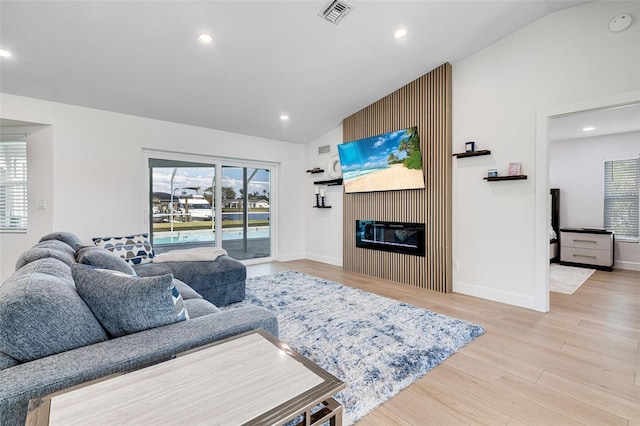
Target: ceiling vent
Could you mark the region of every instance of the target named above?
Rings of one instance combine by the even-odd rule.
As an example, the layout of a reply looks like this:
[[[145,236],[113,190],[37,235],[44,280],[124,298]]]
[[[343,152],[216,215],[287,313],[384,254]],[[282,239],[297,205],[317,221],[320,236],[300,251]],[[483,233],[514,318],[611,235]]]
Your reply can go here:
[[[341,0],[330,0],[321,10],[317,15],[321,17],[332,23],[337,25],[354,7],[345,1]]]

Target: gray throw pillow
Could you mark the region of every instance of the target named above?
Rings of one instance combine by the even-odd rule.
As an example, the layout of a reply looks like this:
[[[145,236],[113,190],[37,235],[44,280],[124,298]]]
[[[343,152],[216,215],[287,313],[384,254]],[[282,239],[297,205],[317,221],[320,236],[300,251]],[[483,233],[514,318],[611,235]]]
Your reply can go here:
[[[187,319],[187,313],[181,296],[173,284],[173,275],[167,275],[143,278],[129,275],[116,271],[95,268],[85,265],[77,264],[72,266],[72,274],[79,294],[111,337],[117,337],[173,323]]]
[[[77,262],[83,264],[109,270],[119,271],[129,275],[136,275],[135,271],[126,261],[119,256],[108,250],[100,247],[92,246],[89,246],[79,249],[76,258]]]
[[[107,335],[89,308],[75,291],[70,269],[67,265],[56,259],[48,258],[33,261],[17,271],[0,286],[0,351],[21,362],[26,362],[69,350],[107,340]]]

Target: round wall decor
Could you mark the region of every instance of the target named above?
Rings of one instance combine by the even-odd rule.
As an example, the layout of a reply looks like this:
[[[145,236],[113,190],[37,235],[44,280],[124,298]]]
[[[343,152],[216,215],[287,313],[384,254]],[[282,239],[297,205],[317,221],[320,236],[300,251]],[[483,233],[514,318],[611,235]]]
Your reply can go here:
[[[329,161],[328,166],[327,164],[326,172],[331,178],[336,179],[340,178],[342,176],[342,172],[341,167],[338,156],[333,156]]]

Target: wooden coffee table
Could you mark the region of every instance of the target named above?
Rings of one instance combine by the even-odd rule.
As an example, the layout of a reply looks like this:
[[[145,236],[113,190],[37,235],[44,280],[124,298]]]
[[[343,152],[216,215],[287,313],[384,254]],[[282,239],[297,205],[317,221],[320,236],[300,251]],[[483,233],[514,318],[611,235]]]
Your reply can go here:
[[[281,425],[303,415],[302,425],[318,425],[329,420],[332,425],[342,425],[342,406],[331,397],[344,388],[344,383],[266,332],[256,330],[181,354],[174,359],[128,373],[109,377],[31,401],[27,424],[40,425],[108,425],[120,424],[152,425],[188,424],[227,425]]]

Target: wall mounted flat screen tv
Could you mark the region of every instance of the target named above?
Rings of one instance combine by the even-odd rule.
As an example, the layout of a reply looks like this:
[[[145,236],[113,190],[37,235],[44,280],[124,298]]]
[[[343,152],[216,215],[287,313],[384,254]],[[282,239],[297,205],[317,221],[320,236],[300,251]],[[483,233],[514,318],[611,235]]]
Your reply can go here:
[[[343,177],[343,185],[346,193],[415,189],[421,189],[425,187],[419,138],[416,126],[410,128],[387,133],[376,136],[344,143],[338,145],[338,150]]]

